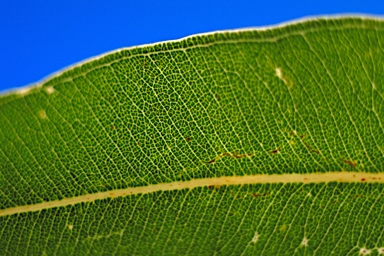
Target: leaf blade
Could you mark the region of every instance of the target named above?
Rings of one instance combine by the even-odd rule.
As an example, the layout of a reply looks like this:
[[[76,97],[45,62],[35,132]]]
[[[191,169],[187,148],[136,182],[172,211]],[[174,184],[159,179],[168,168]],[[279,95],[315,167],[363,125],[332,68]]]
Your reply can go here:
[[[381,177],[383,164],[383,131],[382,62],[383,21],[373,19],[346,18],[314,20],[265,31],[246,31],[193,37],[181,41],[119,51],[70,69],[35,88],[0,97],[1,187],[1,210],[5,209],[117,191],[130,187],[137,188],[178,181],[202,180],[217,177],[276,174],[288,175],[345,172]],[[381,182],[368,183],[365,177],[358,177],[360,182],[322,183],[289,183],[221,186],[187,189],[104,199],[40,211],[1,216],[5,224],[1,237],[7,237],[0,245],[5,253],[26,254],[34,250],[28,244],[36,244],[39,254],[111,253],[150,254],[152,250],[160,254],[179,254],[182,249],[187,254],[250,254],[254,253],[271,254],[328,254],[333,251],[339,254],[358,252],[363,249],[381,251],[383,240],[379,227],[383,225],[382,211]],[[344,242],[334,237],[349,234],[348,229],[354,232]],[[268,186],[275,187],[269,192],[263,191]],[[314,196],[307,196],[311,190],[316,191]],[[260,231],[262,223],[267,226]],[[293,210],[288,210],[292,202]]]

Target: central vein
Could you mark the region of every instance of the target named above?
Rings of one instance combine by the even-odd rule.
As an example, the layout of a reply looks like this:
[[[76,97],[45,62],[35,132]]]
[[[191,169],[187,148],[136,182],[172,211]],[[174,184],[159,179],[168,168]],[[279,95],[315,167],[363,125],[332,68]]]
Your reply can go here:
[[[30,205],[19,206],[0,210],[0,216],[5,216],[19,213],[39,211],[45,209],[61,207],[83,203],[92,202],[103,199],[122,197],[133,195],[157,192],[158,191],[166,191],[188,189],[193,189],[199,187],[239,185],[252,184],[281,183],[318,183],[339,182],[352,183],[350,182],[371,183],[384,183],[384,173],[347,172],[327,172],[324,173],[290,174],[260,174],[244,176],[229,176],[210,178],[196,179],[188,181],[179,181],[168,183],[163,183],[138,187],[128,188],[84,195],[54,201],[46,202]]]

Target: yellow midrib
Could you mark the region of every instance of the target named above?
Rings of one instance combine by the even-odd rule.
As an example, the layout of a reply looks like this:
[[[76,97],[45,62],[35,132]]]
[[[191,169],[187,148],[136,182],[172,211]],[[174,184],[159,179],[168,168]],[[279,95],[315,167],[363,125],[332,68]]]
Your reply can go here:
[[[213,186],[242,185],[249,184],[284,183],[317,183],[340,182],[344,182],[349,183],[353,182],[368,183],[384,183],[384,173],[345,172],[329,172],[325,173],[291,174],[262,174],[243,176],[231,176],[211,178],[197,179],[186,181],[179,181],[168,183],[163,183],[139,187],[128,188],[85,195],[48,202],[39,203],[39,204],[19,206],[0,210],[0,216],[10,215],[20,213],[38,211],[45,209],[61,207],[82,203],[93,202],[101,199],[122,197],[132,195],[150,193],[160,191],[165,191],[198,188],[196,187]]]

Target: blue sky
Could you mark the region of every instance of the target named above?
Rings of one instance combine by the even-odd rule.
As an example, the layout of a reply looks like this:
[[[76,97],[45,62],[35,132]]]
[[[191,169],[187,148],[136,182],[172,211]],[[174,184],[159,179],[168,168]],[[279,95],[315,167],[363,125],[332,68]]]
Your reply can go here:
[[[38,81],[52,73],[67,66],[96,55],[119,48],[179,38],[193,34],[218,30],[271,25],[307,16],[331,14],[358,13],[381,15],[384,11],[384,1],[364,1],[360,0],[338,1],[317,0],[297,1],[276,0],[272,1],[224,1],[198,1],[117,1],[100,1],[96,0],[88,1],[34,1],[0,0],[0,91],[27,85]]]

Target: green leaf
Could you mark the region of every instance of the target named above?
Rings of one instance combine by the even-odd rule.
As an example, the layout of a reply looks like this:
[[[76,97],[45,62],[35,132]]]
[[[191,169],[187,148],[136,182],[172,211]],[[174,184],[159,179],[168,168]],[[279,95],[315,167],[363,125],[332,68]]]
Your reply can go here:
[[[347,17],[310,20],[263,30],[230,31],[190,37],[182,40],[119,50],[71,67],[37,85],[0,96],[0,255],[311,255],[329,255],[384,254],[384,200],[383,196],[384,138],[384,20],[371,18]]]

